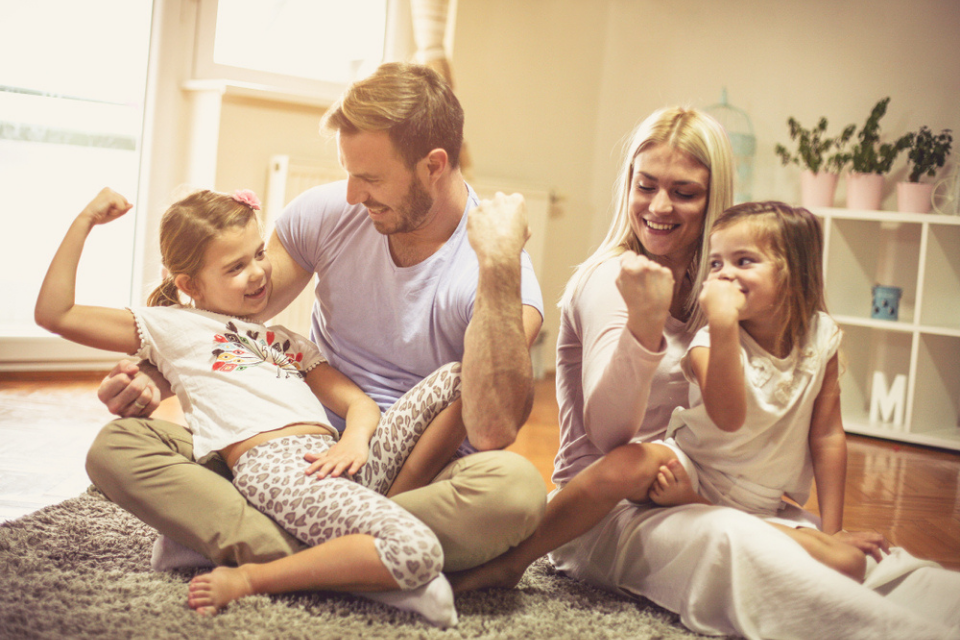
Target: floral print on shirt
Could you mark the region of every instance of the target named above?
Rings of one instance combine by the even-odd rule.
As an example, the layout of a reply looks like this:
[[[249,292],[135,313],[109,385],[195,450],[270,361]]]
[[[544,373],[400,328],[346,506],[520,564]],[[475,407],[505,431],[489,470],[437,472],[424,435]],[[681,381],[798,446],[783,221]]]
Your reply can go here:
[[[212,366],[212,370],[223,372],[242,371],[246,369],[264,364],[271,364],[277,366],[277,377],[305,376],[301,367],[303,352],[290,353],[291,342],[287,338],[281,342],[273,331],[266,330],[261,337],[261,332],[251,330],[241,333],[231,320],[226,326],[224,333],[214,335],[214,347],[212,353],[215,359]]]

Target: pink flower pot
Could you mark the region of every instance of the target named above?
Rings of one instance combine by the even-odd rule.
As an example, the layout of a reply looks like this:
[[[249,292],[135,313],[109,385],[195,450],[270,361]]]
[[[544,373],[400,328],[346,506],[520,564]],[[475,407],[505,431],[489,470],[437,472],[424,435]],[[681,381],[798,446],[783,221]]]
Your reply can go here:
[[[903,212],[928,213],[932,210],[932,198],[933,184],[924,183],[900,182],[897,185],[897,195],[898,211]]]
[[[850,209],[875,211],[880,209],[884,179],[883,174],[850,172],[847,177],[847,208]]]
[[[838,174],[825,172],[814,173],[809,170],[804,170],[801,174],[801,205],[807,208],[818,207],[833,207],[835,193],[838,180]]]

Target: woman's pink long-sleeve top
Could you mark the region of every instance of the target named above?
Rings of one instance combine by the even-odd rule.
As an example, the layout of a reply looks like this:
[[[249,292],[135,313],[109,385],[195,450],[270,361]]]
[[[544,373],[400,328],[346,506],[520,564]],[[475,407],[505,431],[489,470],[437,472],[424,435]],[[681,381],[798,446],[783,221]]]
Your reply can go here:
[[[620,258],[611,258],[597,267],[561,311],[561,323],[557,346],[557,391],[560,419],[560,444],[552,481],[560,487],[590,464],[611,450],[632,440],[647,441],[663,437],[672,411],[679,406],[688,407],[688,385],[680,369],[679,362],[692,338],[681,321],[669,317],[664,332],[662,350],[654,353],[643,347],[626,327],[627,308],[615,283],[620,267]]]

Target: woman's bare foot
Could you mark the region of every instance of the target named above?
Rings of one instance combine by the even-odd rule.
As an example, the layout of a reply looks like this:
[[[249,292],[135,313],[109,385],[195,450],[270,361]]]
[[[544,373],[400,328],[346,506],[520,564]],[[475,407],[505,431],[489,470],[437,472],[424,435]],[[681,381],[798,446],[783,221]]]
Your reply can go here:
[[[213,615],[233,601],[248,595],[253,595],[254,591],[243,568],[217,567],[210,573],[199,575],[192,579],[189,585],[188,605],[202,615]]]
[[[516,587],[525,572],[526,567],[518,571],[507,563],[503,555],[475,568],[449,574],[447,576],[455,594],[457,594],[479,589],[492,588],[510,589]]]
[[[650,489],[649,494],[651,501],[660,506],[673,506],[694,503],[709,503],[694,490],[689,476],[679,460],[675,459],[660,467],[657,477]]]

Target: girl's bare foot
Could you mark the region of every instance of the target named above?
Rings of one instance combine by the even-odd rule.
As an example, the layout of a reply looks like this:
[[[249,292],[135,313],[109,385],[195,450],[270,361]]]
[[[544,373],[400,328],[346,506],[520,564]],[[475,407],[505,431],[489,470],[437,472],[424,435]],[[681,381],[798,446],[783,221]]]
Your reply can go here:
[[[188,605],[202,615],[213,615],[233,601],[248,595],[253,595],[254,591],[243,568],[217,567],[212,572],[197,576],[189,583]]]
[[[463,593],[469,591],[487,588],[497,588],[510,589],[516,587],[522,577],[526,567],[518,572],[505,561],[502,556],[474,568],[454,573],[448,574],[448,578],[455,594]]]
[[[679,460],[675,459],[660,467],[657,477],[650,489],[649,494],[651,501],[660,506],[673,506],[694,503],[709,503],[694,490],[689,476]]]

